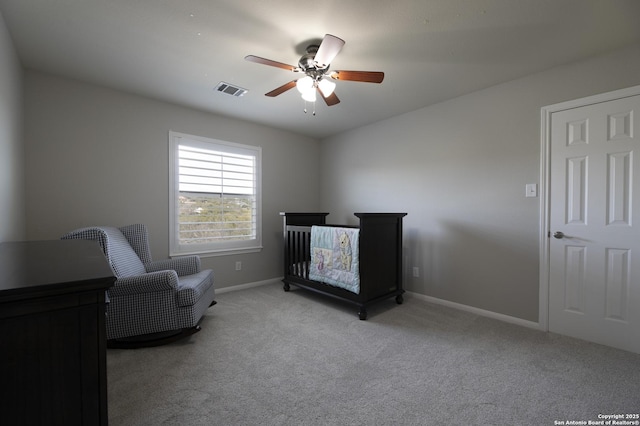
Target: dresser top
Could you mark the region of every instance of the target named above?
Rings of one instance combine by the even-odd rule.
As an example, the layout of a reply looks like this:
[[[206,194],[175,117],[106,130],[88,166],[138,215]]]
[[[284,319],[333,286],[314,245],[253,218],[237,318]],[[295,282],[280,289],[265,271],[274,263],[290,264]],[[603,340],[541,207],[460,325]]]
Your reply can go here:
[[[50,241],[10,242],[0,243],[0,302],[14,300],[29,297],[44,296],[85,290],[89,291],[102,287],[106,289],[112,285],[115,280],[114,274],[97,242],[82,240],[54,240]]]

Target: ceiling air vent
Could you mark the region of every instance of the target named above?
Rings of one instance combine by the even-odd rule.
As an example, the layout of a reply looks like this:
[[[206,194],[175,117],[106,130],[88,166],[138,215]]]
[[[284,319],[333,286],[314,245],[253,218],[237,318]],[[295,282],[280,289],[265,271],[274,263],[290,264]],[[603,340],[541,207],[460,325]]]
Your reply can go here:
[[[221,81],[215,88],[216,91],[228,94],[237,97],[243,96],[249,90],[243,88],[226,83]]]

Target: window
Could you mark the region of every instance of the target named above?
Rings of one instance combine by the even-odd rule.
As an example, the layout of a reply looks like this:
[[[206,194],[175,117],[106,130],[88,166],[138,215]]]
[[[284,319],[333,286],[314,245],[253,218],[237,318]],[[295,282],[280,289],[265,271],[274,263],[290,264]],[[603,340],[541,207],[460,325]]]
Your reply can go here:
[[[199,254],[232,254],[259,251],[261,247],[261,196],[260,192],[261,158],[261,148],[184,134],[170,131],[169,135],[170,147],[170,255]]]

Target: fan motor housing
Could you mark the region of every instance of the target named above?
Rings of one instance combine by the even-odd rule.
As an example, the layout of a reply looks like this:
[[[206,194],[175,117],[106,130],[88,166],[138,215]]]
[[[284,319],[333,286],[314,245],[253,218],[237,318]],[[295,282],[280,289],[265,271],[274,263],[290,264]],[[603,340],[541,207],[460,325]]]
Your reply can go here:
[[[315,53],[311,54],[312,53],[307,53],[301,57],[298,63],[299,67],[306,72],[306,71],[311,70],[315,68],[315,60],[314,62]]]
[[[321,67],[317,64],[315,60],[315,56],[318,50],[319,46],[317,45],[309,45],[306,50],[307,53],[300,58],[298,65],[303,72],[308,75],[315,79],[321,78],[326,72],[329,68],[329,65]]]

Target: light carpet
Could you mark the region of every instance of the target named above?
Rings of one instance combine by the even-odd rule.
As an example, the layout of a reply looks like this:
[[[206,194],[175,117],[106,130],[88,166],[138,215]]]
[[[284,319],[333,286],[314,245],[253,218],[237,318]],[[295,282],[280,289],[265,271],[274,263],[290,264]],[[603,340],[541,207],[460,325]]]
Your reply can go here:
[[[429,303],[407,295],[404,305],[396,305],[393,299],[370,308],[368,321],[360,321],[353,307],[297,288],[286,294],[278,283],[217,295],[218,304],[210,309],[202,322],[202,331],[182,341],[161,347],[132,350],[107,350],[109,414],[110,425],[554,425],[555,421],[599,421],[599,415],[640,413],[640,355],[566,337],[538,331]]]

